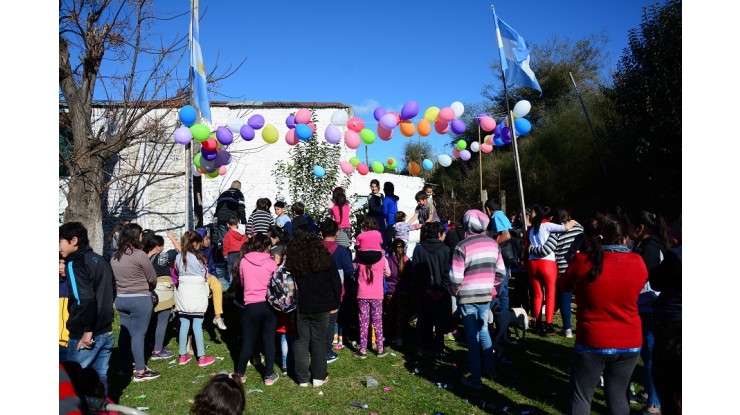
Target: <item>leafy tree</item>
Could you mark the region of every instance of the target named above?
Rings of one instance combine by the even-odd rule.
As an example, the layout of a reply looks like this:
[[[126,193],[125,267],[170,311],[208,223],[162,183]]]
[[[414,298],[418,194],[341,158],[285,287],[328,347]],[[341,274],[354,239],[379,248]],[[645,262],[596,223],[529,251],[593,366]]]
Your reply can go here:
[[[404,145],[403,151],[405,160],[404,166],[402,172],[404,174],[410,174],[408,170],[408,162],[411,161],[415,162],[421,165],[424,159],[434,160],[434,153],[431,145],[428,141],[407,141]],[[432,175],[434,170],[428,171],[422,168],[421,172],[419,176],[427,182]]]

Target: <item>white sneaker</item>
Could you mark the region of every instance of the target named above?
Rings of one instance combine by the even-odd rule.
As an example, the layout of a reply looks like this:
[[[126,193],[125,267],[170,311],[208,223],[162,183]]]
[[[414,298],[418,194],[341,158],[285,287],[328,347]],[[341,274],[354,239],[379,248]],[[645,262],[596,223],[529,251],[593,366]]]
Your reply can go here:
[[[565,332],[565,338],[573,338],[573,336],[572,329],[566,329]]]
[[[220,330],[226,330],[227,328],[224,322],[223,318],[218,318],[214,317],[213,322],[213,324],[217,326]]]

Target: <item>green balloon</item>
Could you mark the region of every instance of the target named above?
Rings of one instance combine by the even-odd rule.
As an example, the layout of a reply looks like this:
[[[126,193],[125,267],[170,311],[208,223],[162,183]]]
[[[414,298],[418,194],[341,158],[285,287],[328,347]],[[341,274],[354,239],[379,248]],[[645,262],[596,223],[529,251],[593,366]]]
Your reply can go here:
[[[376,138],[376,137],[375,133],[371,130],[366,128],[360,131],[360,137],[363,143],[369,145],[375,142]]]
[[[357,168],[357,167],[361,161],[358,157],[351,157],[349,160],[350,164],[355,168]]]
[[[384,165],[381,162],[377,161],[373,161],[372,166],[372,170],[376,173],[383,173],[385,168],[384,169]]]
[[[193,164],[198,168],[202,168],[201,163],[201,158],[202,154],[199,152],[194,156],[193,160]]]
[[[395,169],[398,165],[398,164],[395,158],[393,157],[389,157],[386,163],[386,166],[391,169]]]
[[[467,145],[467,143],[466,141],[461,139],[457,142],[456,146],[458,150],[462,150],[466,149]]]
[[[208,173],[205,175],[209,178],[214,178],[218,177],[220,173],[219,170],[220,169],[217,169],[210,173]]]
[[[211,133],[209,127],[204,124],[199,123],[191,126],[190,129],[194,139],[199,142],[206,141],[209,137]]]

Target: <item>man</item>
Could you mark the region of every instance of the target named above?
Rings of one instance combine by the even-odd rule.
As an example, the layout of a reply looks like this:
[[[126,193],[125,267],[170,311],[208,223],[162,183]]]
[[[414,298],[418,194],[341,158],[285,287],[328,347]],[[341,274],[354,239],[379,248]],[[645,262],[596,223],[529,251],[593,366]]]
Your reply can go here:
[[[495,239],[501,249],[505,243],[511,243],[511,223],[504,213],[501,209],[499,204],[493,199],[488,199],[485,204],[485,209],[487,214],[491,219],[491,237]],[[501,311],[509,310],[509,304],[508,283],[510,278],[511,268],[513,264],[505,262],[505,275],[503,280],[497,290],[498,305],[501,307]]]
[[[78,362],[83,368],[92,367],[98,374],[104,385],[106,396],[108,392],[107,372],[114,341],[112,326],[114,317],[113,304],[115,297],[115,283],[112,269],[108,261],[93,251],[89,245],[87,229],[80,222],[69,222],[59,227],[59,250],[66,263],[65,277],[68,283],[70,296],[68,304],[69,316],[67,323],[69,335],[67,359]]]
[[[217,225],[217,232],[213,232],[212,241],[215,247],[214,252],[216,262],[218,266],[225,269],[226,263],[226,258],[221,255],[223,239],[228,231],[228,221],[231,216],[235,216],[239,218],[241,224],[246,224],[247,222],[244,196],[241,191],[241,182],[235,179],[232,183],[230,188],[221,193],[217,200],[216,211],[214,217],[214,221]],[[223,276],[223,272],[218,276]]]
[[[497,294],[493,284],[496,277],[503,278],[505,269],[498,245],[493,239],[484,234],[489,222],[489,217],[479,210],[473,209],[465,212],[463,219],[466,238],[457,245],[453,254],[452,265],[450,273],[450,294],[457,296],[457,303],[460,310],[466,335],[471,376],[461,379],[463,385],[478,389],[482,388],[481,348],[483,355],[483,363],[490,376],[494,376],[494,362],[492,341],[488,328],[488,316],[492,299]]]

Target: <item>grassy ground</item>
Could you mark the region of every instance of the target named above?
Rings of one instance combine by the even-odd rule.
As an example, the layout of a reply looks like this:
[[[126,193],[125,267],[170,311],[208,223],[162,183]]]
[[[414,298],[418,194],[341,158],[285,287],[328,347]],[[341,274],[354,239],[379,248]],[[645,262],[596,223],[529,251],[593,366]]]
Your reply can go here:
[[[526,339],[520,339],[499,352],[511,363],[497,363],[498,376],[496,380],[484,380],[484,389],[478,390],[465,387],[458,380],[469,373],[462,326],[456,341],[445,341],[448,356],[441,359],[425,358],[416,353],[416,345],[410,342],[404,347],[389,346],[392,353],[381,359],[370,353],[366,360],[355,359],[350,348],[339,351],[339,360],[329,365],[330,382],[320,388],[300,388],[290,377],[282,376],[272,387],[265,386],[259,371],[250,365],[247,371],[247,414],[464,414],[563,414],[567,407],[568,376],[567,371],[574,341],[558,335],[547,338],[528,333]],[[120,396],[121,405],[141,408],[149,414],[187,414],[193,398],[208,380],[211,373],[234,370],[233,362],[238,353],[237,336],[239,328],[237,311],[225,301],[225,317],[228,330],[221,333],[210,324],[211,317],[206,316],[205,331],[206,353],[219,359],[207,368],[199,368],[195,361],[180,367],[172,359],[147,362],[151,368],[162,373],[160,378],[148,382],[134,383],[116,376],[118,369],[118,349],[113,352],[110,374],[112,396]],[[177,334],[175,325],[171,321],[166,341],[169,348],[177,355]],[[598,388],[592,408],[593,413],[606,413],[602,390]],[[364,385],[367,375],[378,381],[379,387],[369,388]],[[361,409],[351,406],[352,402],[366,403],[369,409]],[[642,367],[638,365],[634,378],[639,382]],[[557,315],[556,325],[561,325]]]

